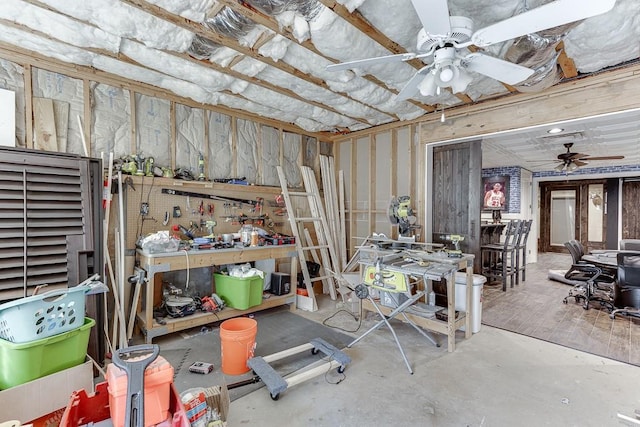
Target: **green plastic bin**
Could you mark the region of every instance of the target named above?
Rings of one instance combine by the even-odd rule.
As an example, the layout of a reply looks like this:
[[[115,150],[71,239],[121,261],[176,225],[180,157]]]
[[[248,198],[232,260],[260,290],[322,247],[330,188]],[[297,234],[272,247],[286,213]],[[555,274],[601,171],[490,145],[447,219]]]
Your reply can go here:
[[[263,278],[257,276],[241,278],[215,273],[214,276],[215,290],[216,294],[222,298],[228,307],[242,310],[262,304],[263,282]]]
[[[7,389],[60,371],[83,363],[86,357],[91,327],[95,326],[95,321],[85,316],[83,325],[70,331],[38,340],[24,343],[14,343],[0,338],[0,390]]]

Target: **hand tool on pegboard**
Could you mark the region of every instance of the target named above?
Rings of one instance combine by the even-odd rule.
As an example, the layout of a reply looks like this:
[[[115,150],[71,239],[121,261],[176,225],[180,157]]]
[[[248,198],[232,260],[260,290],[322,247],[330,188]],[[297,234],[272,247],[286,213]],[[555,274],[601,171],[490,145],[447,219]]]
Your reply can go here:
[[[160,191],[165,194],[190,197],[195,197],[199,198],[217,200],[219,201],[236,202],[250,205],[254,207],[261,202],[257,200],[241,199],[237,198],[222,196],[218,196],[211,194],[202,193],[198,193],[186,191],[164,188]]]

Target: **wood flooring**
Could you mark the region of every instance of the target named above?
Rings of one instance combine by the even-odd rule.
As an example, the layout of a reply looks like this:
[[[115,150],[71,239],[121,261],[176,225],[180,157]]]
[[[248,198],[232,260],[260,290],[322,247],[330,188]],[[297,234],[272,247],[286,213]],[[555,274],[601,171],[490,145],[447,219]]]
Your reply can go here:
[[[538,263],[528,264],[526,272],[526,280],[504,292],[499,284],[485,285],[483,291],[483,301],[482,324],[492,326],[593,354],[640,366],[640,318],[616,316],[615,320],[610,319],[608,310],[600,309],[597,303],[592,303],[589,309],[585,310],[571,298],[567,304],[563,304],[563,299],[568,293],[572,286],[548,279],[548,270],[566,270],[572,261],[569,255],[553,253],[541,253],[538,258]]]

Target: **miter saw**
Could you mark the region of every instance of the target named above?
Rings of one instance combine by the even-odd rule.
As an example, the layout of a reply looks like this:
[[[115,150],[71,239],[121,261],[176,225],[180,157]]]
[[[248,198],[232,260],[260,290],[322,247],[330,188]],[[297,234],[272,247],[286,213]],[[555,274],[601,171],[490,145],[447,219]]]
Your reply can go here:
[[[412,231],[421,227],[415,224],[417,220],[414,214],[412,207],[410,206],[411,200],[409,196],[398,196],[391,199],[389,207],[389,220],[394,225],[398,225],[399,236],[405,238],[415,238]]]

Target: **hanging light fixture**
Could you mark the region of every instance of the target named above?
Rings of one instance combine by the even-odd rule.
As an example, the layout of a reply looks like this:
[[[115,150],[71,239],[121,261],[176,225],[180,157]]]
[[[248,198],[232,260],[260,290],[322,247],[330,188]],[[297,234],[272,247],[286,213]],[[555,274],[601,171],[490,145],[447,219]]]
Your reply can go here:
[[[440,95],[440,88],[451,87],[453,93],[463,92],[473,79],[466,71],[459,66],[459,61],[456,57],[455,49],[451,47],[445,47],[437,50],[434,55],[434,64],[432,70],[429,72],[418,86],[421,95],[426,96]]]

